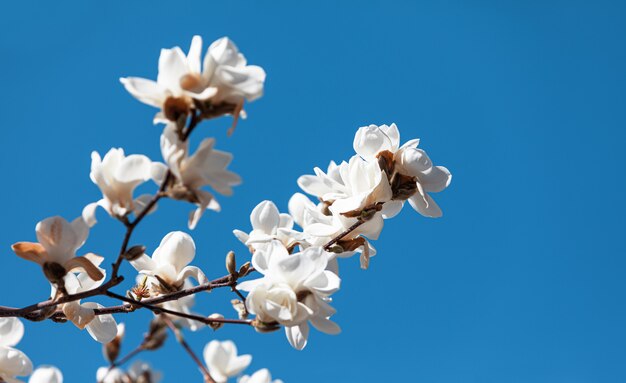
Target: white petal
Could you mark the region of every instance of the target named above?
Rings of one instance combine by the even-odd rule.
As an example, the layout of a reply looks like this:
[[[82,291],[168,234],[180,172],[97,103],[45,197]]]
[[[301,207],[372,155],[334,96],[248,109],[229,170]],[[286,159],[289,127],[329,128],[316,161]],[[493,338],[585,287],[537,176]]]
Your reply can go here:
[[[280,224],[280,217],[278,209],[274,203],[266,200],[258,204],[253,210],[250,216],[250,220],[253,228],[257,230],[261,230],[267,234],[272,234]]]
[[[117,336],[117,324],[113,316],[109,314],[105,315],[97,315],[87,326],[87,330],[93,339],[103,344],[109,343],[111,341]],[[101,304],[89,302],[82,305],[92,309],[97,308],[99,309],[104,308]]]
[[[166,235],[162,240],[159,246],[154,252],[152,258],[157,264],[162,265],[168,264],[173,265],[178,272],[190,263],[195,258],[195,244],[192,238],[189,234],[179,231],[175,231]]]
[[[53,366],[44,365],[39,367],[34,371],[29,380],[28,383],[63,383],[63,376],[60,370]]]
[[[289,342],[294,348],[298,350],[302,350],[306,346],[309,333],[309,326],[306,322],[302,324],[297,326],[286,326],[285,331]]]
[[[164,102],[166,97],[165,91],[155,81],[134,77],[129,77],[127,78],[121,78],[120,81],[129,93],[140,101],[144,103],[155,107],[160,108]]]
[[[420,193],[416,193],[409,198],[409,202],[412,207],[423,216],[434,218],[442,217],[442,211],[432,198],[428,194],[424,194],[423,197]]]
[[[24,326],[22,322],[17,318],[13,317],[7,317],[5,318],[0,318],[0,346],[13,346],[17,345],[22,338],[24,333]]]

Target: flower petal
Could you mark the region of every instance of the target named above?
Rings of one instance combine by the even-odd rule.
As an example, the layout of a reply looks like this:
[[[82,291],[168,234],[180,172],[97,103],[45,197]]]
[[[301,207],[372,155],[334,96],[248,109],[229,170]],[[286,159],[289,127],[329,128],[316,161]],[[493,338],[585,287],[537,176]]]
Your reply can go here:
[[[69,260],[63,264],[64,268],[69,272],[73,272],[82,269],[93,281],[98,281],[104,278],[104,275],[98,267],[91,262],[88,258],[84,257],[74,257]]]
[[[15,254],[22,258],[42,265],[45,260],[46,251],[42,245],[38,243],[28,242],[19,242],[12,245],[11,247]]]

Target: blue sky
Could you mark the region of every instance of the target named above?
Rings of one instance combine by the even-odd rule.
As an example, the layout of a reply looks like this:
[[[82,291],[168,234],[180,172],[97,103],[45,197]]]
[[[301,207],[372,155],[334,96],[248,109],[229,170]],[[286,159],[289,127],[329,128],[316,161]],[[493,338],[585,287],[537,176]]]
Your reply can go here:
[[[227,34],[235,41],[251,63],[263,66],[268,73],[265,97],[247,107],[249,117],[229,139],[225,134],[229,119],[205,123],[193,140],[214,135],[218,147],[236,155],[232,167],[245,179],[232,198],[221,197],[222,213],[208,213],[193,234],[198,248],[196,262],[211,276],[223,276],[223,256],[232,248],[244,260],[247,250],[230,234],[232,229],[249,229],[248,214],[261,199],[272,199],[283,211],[300,175],[351,156],[354,131],[363,125],[397,122],[404,140],[417,137],[436,163],[447,166],[453,174],[451,188],[435,196],[445,214],[440,220],[425,219],[409,209],[386,224],[369,271],[360,271],[356,257],[342,263],[343,287],[333,301],[343,333],[337,337],[314,332],[304,352],[292,350],[282,333],[258,334],[247,328],[224,328],[215,333],[207,329],[187,337],[198,352],[211,339],[234,339],[242,352],[255,356],[249,372],[265,366],[287,383],[326,382],[626,382],[626,240],[625,168],[626,10],[623,3],[607,1],[441,1],[289,2],[285,1],[75,2],[19,2],[6,3],[0,17],[0,110],[4,145],[0,155],[3,177],[0,200],[4,202],[1,237],[0,304],[19,306],[47,298],[49,288],[37,267],[12,255],[10,243],[34,239],[34,223],[48,216],[76,217],[86,203],[99,199],[98,189],[89,181],[90,151],[118,147],[159,160],[159,127],[150,124],[154,111],[127,95],[117,78],[132,75],[154,78],[160,47],[187,46],[195,33],[211,41]],[[70,324],[30,323],[20,347],[37,364],[53,364],[62,368],[68,382],[93,381],[98,366],[104,365],[99,344]],[[185,230],[189,205],[167,201],[138,229],[135,239],[152,251],[169,230]],[[144,357],[164,372],[165,381],[199,381],[200,374],[174,341],[164,349]],[[113,258],[121,242],[122,227],[102,214],[84,249]],[[197,311],[230,313],[226,291],[200,297]],[[142,312],[128,318],[127,352],[139,341],[151,314]]]

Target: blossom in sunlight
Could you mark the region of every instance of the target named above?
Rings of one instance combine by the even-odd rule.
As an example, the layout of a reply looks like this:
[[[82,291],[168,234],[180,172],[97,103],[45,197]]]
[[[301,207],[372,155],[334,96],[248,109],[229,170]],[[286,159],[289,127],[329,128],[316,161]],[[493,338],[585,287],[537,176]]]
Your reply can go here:
[[[261,248],[273,240],[280,240],[286,248],[291,249],[302,241],[303,234],[293,230],[294,220],[289,214],[281,213],[273,202],[267,200],[258,204],[253,210],[250,216],[250,221],[252,226],[252,230],[249,234],[239,230],[232,231],[236,237],[243,243],[253,249]]]
[[[417,148],[420,139],[413,139],[400,146],[400,136],[398,128],[394,123],[389,126],[385,125],[378,126],[372,125],[361,127],[356,133],[353,145],[356,153],[368,162],[378,162],[382,164],[389,178],[394,194],[393,199],[399,201],[408,200],[412,207],[421,214],[428,217],[441,217],[442,211],[428,193],[442,191],[451,183],[451,173],[444,166],[434,166],[425,151]]]
[[[236,104],[242,102],[244,98],[248,101],[252,101],[262,96],[264,83],[266,75],[264,70],[261,67],[247,64],[246,58],[239,51],[236,45],[227,37],[222,37],[211,44],[204,59],[204,67],[203,76],[210,84],[218,89],[217,93],[212,99],[215,103],[224,102]]]
[[[21,381],[15,378],[18,376],[25,376],[31,374],[33,368],[32,363],[28,357],[22,352],[13,347],[22,339],[24,332],[24,328],[23,324],[19,319],[12,317],[0,318],[0,381],[4,381],[8,383],[17,383]]]
[[[28,383],[63,383],[63,376],[60,370],[53,366],[44,365],[39,367],[34,371],[29,380]]]
[[[134,200],[133,193],[135,188],[144,182],[154,178],[155,174],[160,170],[159,164],[153,162],[147,157],[143,155],[131,155],[125,156],[123,149],[113,149],[109,150],[102,159],[96,151],[92,152],[92,159],[90,177],[93,183],[99,187],[103,194],[102,199],[87,206],[84,211],[85,220],[91,226],[96,223],[95,216],[95,208],[100,205],[113,217],[124,217],[132,212],[138,213],[151,197],[151,195],[143,195]]]
[[[296,193],[289,199],[289,211],[294,220],[304,231],[304,237],[301,242],[307,246],[323,246],[347,229],[346,224],[350,224],[350,221],[343,220],[332,214],[324,203],[320,203],[316,205],[307,197],[300,193]],[[360,261],[362,268],[366,269],[369,264],[369,258],[376,255],[376,250],[366,238],[360,236],[360,231],[356,230],[348,234],[338,241],[333,250],[339,257],[349,257],[353,255],[357,252],[361,253]],[[329,265],[334,265],[335,260],[329,260]]]
[[[343,162],[338,165],[331,161],[327,173],[318,168],[314,168],[316,175],[309,175],[301,176],[298,180],[298,185],[306,192],[317,197],[328,206],[328,210],[339,220],[342,226],[346,229],[353,225],[359,217],[367,222],[355,229],[354,234],[361,234],[373,240],[378,238],[383,227],[383,218],[392,214],[386,203],[390,201],[392,196],[392,191],[386,176],[376,163],[369,163],[357,156],[353,156],[349,162]]]
[[[248,65],[245,58],[230,39],[224,37],[211,44],[206,54],[202,60],[202,40],[200,36],[194,36],[187,55],[178,47],[162,49],[159,59],[157,81],[134,77],[121,78],[120,80],[128,92],[140,101],[160,109],[155,118],[155,122],[177,121],[180,116],[187,115],[196,105],[193,101],[208,102],[214,105],[222,103],[241,104],[244,99],[252,101],[262,96],[265,77],[265,71],[257,66]],[[238,113],[238,108],[232,111]]]
[[[116,336],[118,332],[118,326],[113,316],[109,314],[103,315],[95,315],[94,309],[100,309],[104,307],[97,303],[91,302],[81,303],[81,300],[77,300],[61,304],[62,310],[66,317],[80,329],[87,329],[87,331],[94,340],[104,344],[111,342]],[[97,281],[92,280],[86,273],[82,272],[77,274],[69,273],[65,275],[63,284],[69,294],[75,294],[91,290],[100,286],[105,282],[106,270],[99,267],[104,258],[90,254],[86,256],[95,267],[97,267],[103,278]],[[56,296],[56,286],[52,284],[51,296]]]
[[[257,371],[253,374],[251,376],[247,375],[242,376],[238,379],[238,383],[283,383],[283,381],[279,379],[273,380],[270,373],[268,369],[262,369]]]
[[[213,340],[206,345],[203,352],[203,355],[210,374],[217,383],[225,383],[229,378],[239,374],[251,363],[252,355],[238,355],[236,345],[231,341],[221,341]]]
[[[329,255],[319,247],[310,247],[301,252],[289,254],[281,242],[274,240],[266,247],[255,252],[252,257],[252,263],[255,269],[264,276],[260,279],[245,281],[238,285],[239,289],[249,292],[246,301],[247,308],[262,322],[268,324],[277,323],[285,326],[286,335],[291,345],[297,349],[303,349],[307,342],[309,331],[309,322],[320,331],[330,334],[340,333],[339,327],[328,318],[336,312],[329,304],[331,295],[340,288],[340,280],[338,276],[327,269]]]
[[[232,187],[241,183],[241,178],[236,174],[226,169],[232,160],[232,154],[214,149],[215,139],[211,138],[204,139],[194,154],[189,156],[188,141],[181,141],[176,131],[176,124],[168,124],[161,135],[161,151],[168,166],[177,181],[172,190],[172,198],[187,200],[199,206],[189,215],[189,228],[193,229],[206,209],[219,211],[220,207],[212,194],[200,188],[207,185],[220,194],[229,196],[233,194]]]
[[[170,292],[178,290],[182,287],[186,279],[190,277],[194,278],[201,284],[208,283],[208,280],[203,272],[197,267],[188,265],[193,261],[196,251],[195,244],[192,238],[189,234],[178,231],[168,233],[163,239],[159,246],[153,253],[152,257],[144,254],[135,260],[131,261],[132,266],[141,274],[149,277],[148,283],[152,285],[152,291],[157,292]]]
[[[22,258],[37,263],[43,267],[44,273],[50,282],[58,284],[68,272],[80,270],[85,272],[93,280],[102,280],[103,274],[99,268],[91,262],[88,256],[76,257],[76,252],[85,242],[89,233],[89,227],[81,216],[70,223],[62,217],[56,216],[42,220],[36,226],[36,235],[39,242],[19,242],[12,245],[13,251]]]

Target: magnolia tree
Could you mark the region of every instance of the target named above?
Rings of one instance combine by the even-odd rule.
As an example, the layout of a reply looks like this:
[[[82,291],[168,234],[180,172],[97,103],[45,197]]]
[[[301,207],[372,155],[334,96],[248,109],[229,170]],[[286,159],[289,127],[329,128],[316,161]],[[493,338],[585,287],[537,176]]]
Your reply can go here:
[[[421,216],[437,218],[443,214],[429,193],[440,192],[450,184],[451,174],[445,167],[435,166],[415,138],[402,144],[396,124],[358,128],[353,143],[355,154],[345,162],[329,164],[326,170],[315,168],[312,175],[303,175],[296,181],[305,194],[295,193],[288,202],[288,213],[281,213],[272,201],[261,201],[250,214],[251,230],[233,230],[236,237],[250,252],[250,261],[237,261],[232,251],[225,258],[227,274],[212,280],[193,263],[197,251],[191,234],[175,231],[166,235],[152,254],[145,254],[146,246],[131,245],[133,232],[164,198],[189,202],[195,206],[189,214],[188,227],[192,231],[206,210],[220,211],[220,206],[213,192],[228,196],[241,181],[238,175],[228,170],[233,155],[215,148],[215,138],[204,138],[194,152],[189,147],[189,137],[201,122],[229,115],[233,117],[232,134],[239,117],[245,118],[244,103],[254,101],[263,95],[265,72],[260,66],[250,65],[232,41],[225,37],[212,43],[202,58],[202,39],[196,35],[186,55],[179,47],[161,50],[156,81],[135,77],[121,78],[121,83],[134,98],[158,109],[153,122],[164,125],[160,140],[162,161],[153,161],[142,154],[126,154],[122,148],[113,148],[103,155],[92,152],[90,178],[102,192],[102,198],[84,207],[79,217],[70,221],[58,216],[44,219],[35,226],[36,242],[17,242],[11,247],[16,256],[38,264],[51,287],[49,299],[20,308],[0,306],[0,382],[14,383],[29,375],[31,383],[63,382],[62,372],[56,367],[43,365],[34,370],[30,358],[16,348],[25,330],[20,318],[33,321],[71,322],[102,344],[107,364],[95,373],[98,383],[155,383],[162,377],[146,363],[137,361],[125,370],[122,365],[143,351],[160,349],[170,331],[199,368],[204,382],[222,383],[234,378],[240,383],[276,383],[266,368],[244,376],[252,356],[239,354],[234,342],[211,340],[199,356],[186,342],[184,336],[208,326],[215,330],[225,325],[250,326],[260,333],[284,330],[287,341],[299,351],[307,345],[312,327],[325,334],[338,334],[341,328],[331,319],[336,310],[331,306],[332,296],[340,288],[338,260],[359,254],[361,268],[367,269],[376,251],[371,242],[379,238],[385,222],[399,213],[407,201]],[[83,249],[99,207],[126,227],[119,253],[110,260],[110,270],[103,269],[104,257]],[[121,358],[120,349],[124,336],[124,323],[117,323],[115,314],[130,314],[142,308],[155,314],[140,346]],[[226,318],[219,314],[208,315],[194,312],[194,294],[222,288],[232,290],[236,318]],[[143,183],[152,181],[159,187],[154,194],[136,196],[134,190]],[[121,263],[130,262],[138,275],[121,276]],[[96,302],[103,296],[119,300],[119,305],[106,307]],[[121,282],[127,278],[136,281],[129,291],[119,291]]]

